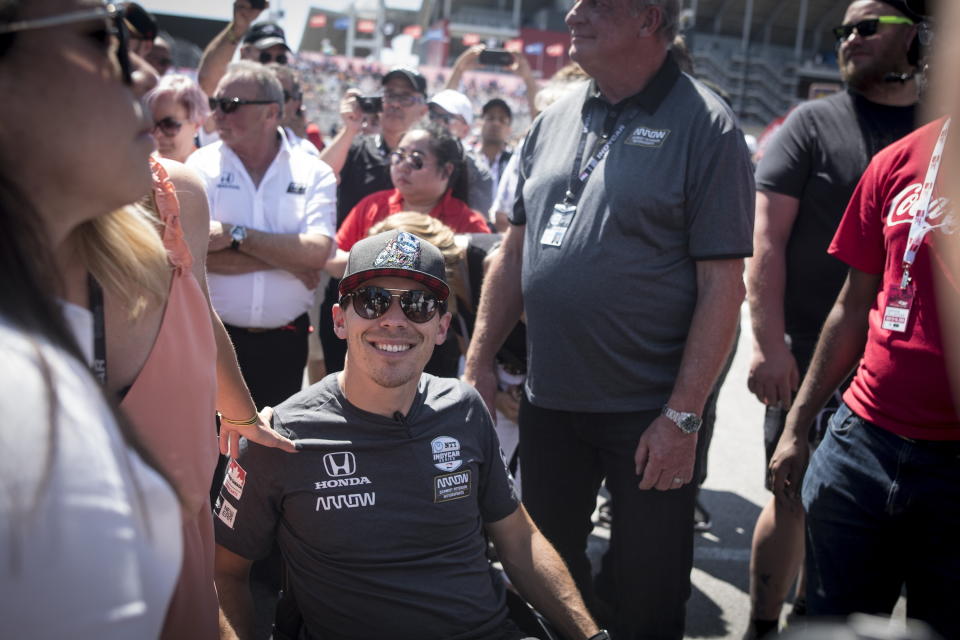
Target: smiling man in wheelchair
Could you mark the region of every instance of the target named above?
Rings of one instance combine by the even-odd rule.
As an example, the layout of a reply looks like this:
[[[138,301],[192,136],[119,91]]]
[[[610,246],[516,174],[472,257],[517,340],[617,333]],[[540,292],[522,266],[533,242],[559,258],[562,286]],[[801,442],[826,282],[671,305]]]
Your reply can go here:
[[[570,640],[608,637],[592,620],[562,560],[528,517],[502,461],[491,419],[477,391],[463,382],[422,373],[434,347],[444,341],[450,321],[445,302],[449,293],[442,254],[432,245],[404,231],[390,231],[361,241],[352,248],[333,315],[335,333],[349,345],[346,367],[276,407],[272,426],[298,444],[296,455],[244,442],[238,457],[231,461],[216,508],[216,575],[221,607],[221,638],[252,638],[253,606],[247,575],[252,561],[266,555],[276,539],[286,565],[287,590],[303,617],[299,638],[331,640],[469,639],[516,640],[527,637],[508,615],[505,584],[487,560],[485,539],[489,536],[509,577],[520,594]]]

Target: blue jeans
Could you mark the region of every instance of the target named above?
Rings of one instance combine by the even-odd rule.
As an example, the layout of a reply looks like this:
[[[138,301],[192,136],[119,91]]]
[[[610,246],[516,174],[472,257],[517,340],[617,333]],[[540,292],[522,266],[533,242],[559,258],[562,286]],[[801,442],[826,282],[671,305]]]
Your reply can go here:
[[[907,616],[926,621],[946,638],[960,638],[960,446],[957,442],[909,441],[862,419],[843,403],[831,420],[827,434],[811,459],[802,490],[807,526],[807,607],[811,616],[845,616],[854,612],[890,614],[905,584],[907,593]]]

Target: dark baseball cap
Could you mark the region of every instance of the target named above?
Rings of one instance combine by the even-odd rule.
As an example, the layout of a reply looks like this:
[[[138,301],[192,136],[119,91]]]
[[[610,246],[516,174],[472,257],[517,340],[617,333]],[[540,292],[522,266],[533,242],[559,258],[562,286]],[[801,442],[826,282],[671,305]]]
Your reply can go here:
[[[282,28],[278,24],[270,22],[260,22],[252,26],[244,37],[243,42],[248,45],[252,45],[259,49],[265,49],[279,44],[290,50],[285,40],[285,34]]]
[[[908,2],[904,0],[878,0],[894,8],[915,23],[922,21],[922,15],[919,13],[914,11],[909,5],[916,4],[913,2]]]
[[[513,116],[512,111],[507,102],[499,98],[493,98],[483,105],[482,110],[482,115],[486,115],[489,110],[495,108],[499,108],[503,109],[511,120]]]
[[[402,77],[409,83],[415,91],[421,93],[425,98],[427,94],[427,83],[425,78],[421,74],[414,70],[403,67],[398,67],[390,70],[382,79],[382,84],[385,85],[392,77]]]
[[[449,294],[449,287],[446,282],[446,270],[443,255],[434,245],[408,232],[400,230],[391,230],[364,239],[356,243],[350,250],[345,273],[339,284],[339,295],[342,296],[356,289],[365,281],[379,277],[398,277],[411,279],[423,284],[441,300],[446,300]]]
[[[124,22],[131,35],[140,39],[152,41],[157,35],[158,31],[158,27],[156,22],[152,15],[145,10],[142,6],[134,2],[125,3],[124,10]]]

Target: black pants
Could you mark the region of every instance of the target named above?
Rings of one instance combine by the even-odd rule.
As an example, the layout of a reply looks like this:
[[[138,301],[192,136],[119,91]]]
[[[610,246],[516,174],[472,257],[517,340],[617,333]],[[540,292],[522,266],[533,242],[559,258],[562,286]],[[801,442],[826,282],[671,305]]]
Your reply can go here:
[[[691,591],[690,574],[693,556],[693,513],[698,483],[694,482],[672,491],[639,490],[633,455],[640,437],[661,410],[626,413],[576,413],[539,408],[523,398],[519,414],[523,501],[535,522],[565,560],[589,608],[600,621],[608,626],[617,640],[652,639],[682,639],[684,632],[685,605]],[[604,478],[612,499],[613,519],[609,549],[594,585],[586,550],[599,488]],[[698,445],[698,464],[702,457],[703,442]]]
[[[285,327],[259,332],[255,332],[230,325],[225,325],[234,345],[241,370],[257,407],[276,406],[301,389],[304,369],[307,362],[309,322],[308,314],[303,314]]]

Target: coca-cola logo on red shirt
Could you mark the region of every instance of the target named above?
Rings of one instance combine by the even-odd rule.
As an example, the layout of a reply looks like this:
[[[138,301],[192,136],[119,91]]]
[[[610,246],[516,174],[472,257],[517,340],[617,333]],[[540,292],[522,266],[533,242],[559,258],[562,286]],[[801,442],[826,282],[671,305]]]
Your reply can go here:
[[[892,200],[887,218],[887,226],[892,227],[899,224],[910,224],[917,213],[917,206],[922,188],[922,183],[913,183],[906,187],[898,194]],[[931,199],[930,210],[927,217],[927,221],[931,228],[940,228],[943,233],[952,234],[956,232],[957,226],[949,200],[944,197],[935,197]]]

